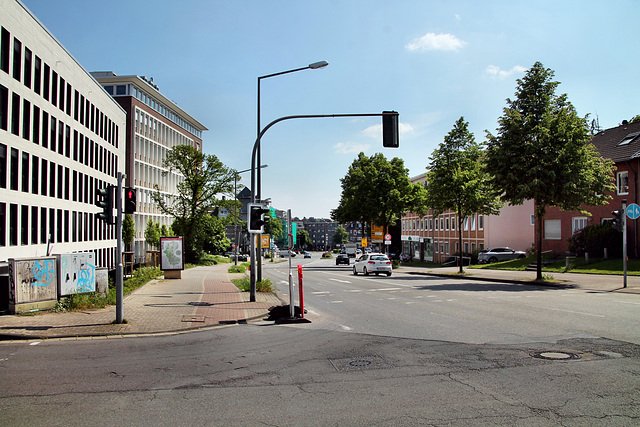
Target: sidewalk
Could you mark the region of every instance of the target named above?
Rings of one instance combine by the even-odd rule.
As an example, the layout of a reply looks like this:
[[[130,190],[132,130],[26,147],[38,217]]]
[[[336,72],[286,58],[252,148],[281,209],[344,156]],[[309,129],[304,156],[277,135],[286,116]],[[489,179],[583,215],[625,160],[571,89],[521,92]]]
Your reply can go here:
[[[240,291],[230,280],[234,277],[242,277],[242,274],[227,274],[230,264],[219,264],[214,266],[198,267],[182,271],[182,278],[167,280],[160,278],[150,282],[125,297],[123,304],[123,313],[126,324],[114,324],[116,313],[115,306],[92,310],[62,313],[39,313],[32,315],[16,315],[0,316],[0,339],[33,339],[40,338],[101,337],[142,334],[174,333],[219,325],[242,323],[266,317],[271,306],[284,304],[276,294],[257,292],[255,302],[249,302],[249,293]]]
[[[569,287],[587,290],[606,292],[616,292],[640,294],[640,276],[627,276],[627,287],[623,289],[623,275],[606,275],[571,273],[547,273],[542,273],[558,282],[540,285],[543,286],[552,286]],[[465,268],[463,277],[458,275],[459,267],[431,268],[402,266],[400,271],[408,273],[446,277],[450,278],[454,277],[467,280],[484,280],[532,285],[539,285],[535,281],[536,271],[520,271]]]

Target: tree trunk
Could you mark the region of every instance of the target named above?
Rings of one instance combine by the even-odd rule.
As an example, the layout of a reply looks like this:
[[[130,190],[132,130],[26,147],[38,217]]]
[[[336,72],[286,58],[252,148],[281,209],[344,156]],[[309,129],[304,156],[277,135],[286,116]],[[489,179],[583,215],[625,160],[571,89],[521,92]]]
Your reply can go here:
[[[537,255],[537,259],[536,280],[541,281],[543,280],[542,275],[542,237],[543,233],[542,230],[543,220],[544,216],[536,212],[538,225],[537,230],[536,243],[537,249],[536,251]]]
[[[463,255],[462,234],[462,229],[464,218],[463,219],[459,212],[458,215],[458,229],[459,251],[459,263],[460,261],[459,273],[462,274],[464,273],[463,266],[463,258],[462,253]]]

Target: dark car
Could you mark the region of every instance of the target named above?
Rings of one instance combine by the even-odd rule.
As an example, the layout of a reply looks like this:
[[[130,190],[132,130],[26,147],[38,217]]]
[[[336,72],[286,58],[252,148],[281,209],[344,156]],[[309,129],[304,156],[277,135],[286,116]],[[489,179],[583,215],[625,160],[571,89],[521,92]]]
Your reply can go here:
[[[346,254],[338,254],[336,258],[336,265],[344,264],[349,265],[349,256]]]

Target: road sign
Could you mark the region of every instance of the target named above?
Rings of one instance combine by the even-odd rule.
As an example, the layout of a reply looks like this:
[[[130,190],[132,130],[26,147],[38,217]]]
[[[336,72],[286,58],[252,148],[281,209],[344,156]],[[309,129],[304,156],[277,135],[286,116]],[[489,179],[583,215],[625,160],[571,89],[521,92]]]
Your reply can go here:
[[[391,237],[392,238],[390,234],[386,234],[384,237],[385,241],[391,241]]]
[[[640,206],[637,204],[633,203],[627,206],[626,213],[629,218],[634,220],[640,217]]]

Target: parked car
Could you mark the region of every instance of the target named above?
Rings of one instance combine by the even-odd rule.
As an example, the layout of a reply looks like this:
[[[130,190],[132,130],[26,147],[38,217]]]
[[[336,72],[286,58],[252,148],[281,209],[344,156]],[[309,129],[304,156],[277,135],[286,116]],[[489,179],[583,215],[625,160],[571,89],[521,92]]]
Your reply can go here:
[[[344,264],[348,265],[350,264],[349,260],[349,256],[346,254],[338,254],[336,258],[336,265]]]
[[[522,251],[517,251],[507,247],[501,247],[497,248],[494,248],[481,251],[478,255],[478,263],[491,263],[504,261],[516,259],[525,258],[526,257],[526,253]]]
[[[367,276],[371,273],[378,275],[384,272],[387,276],[391,276],[392,272],[392,265],[391,261],[387,255],[378,253],[371,253],[369,254],[365,254],[356,260],[353,269],[353,274],[357,276],[360,272]]]
[[[311,253],[307,251],[304,251],[303,254],[304,258],[311,258]]]

